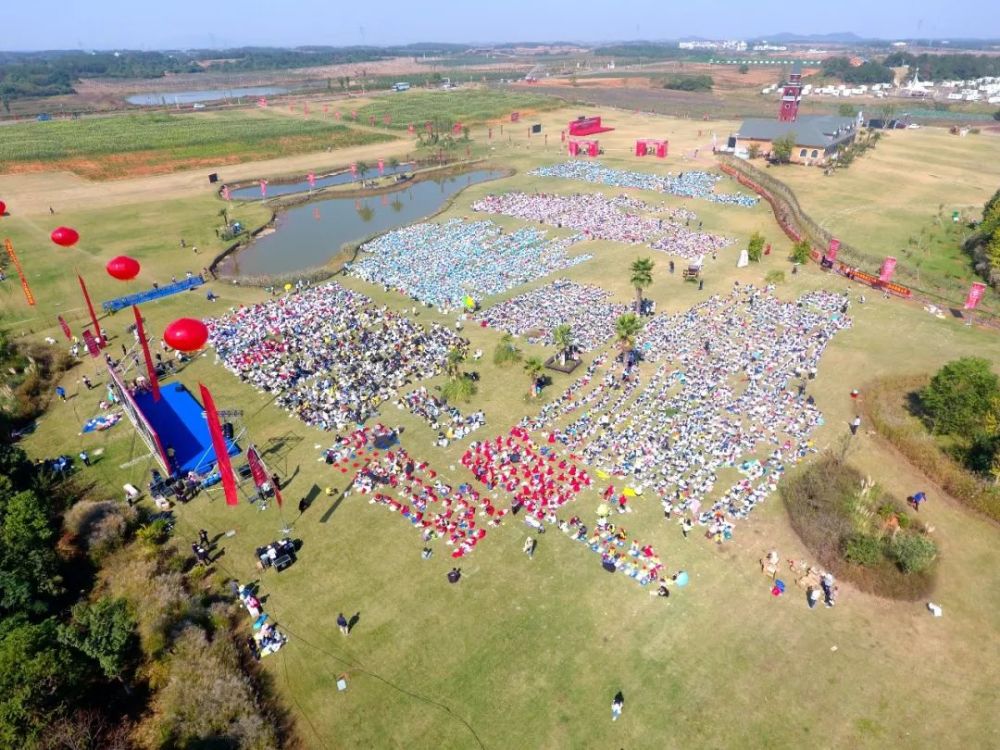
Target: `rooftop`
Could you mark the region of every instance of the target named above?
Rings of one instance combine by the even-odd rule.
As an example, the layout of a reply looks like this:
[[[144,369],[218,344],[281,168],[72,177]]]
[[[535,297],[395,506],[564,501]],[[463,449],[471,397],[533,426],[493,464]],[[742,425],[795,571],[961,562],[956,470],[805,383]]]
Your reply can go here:
[[[736,134],[738,138],[761,140],[772,140],[783,137],[789,133],[795,133],[796,145],[825,148],[846,141],[856,133],[856,118],[822,115],[800,115],[795,122],[782,122],[775,119],[753,118],[745,120]]]

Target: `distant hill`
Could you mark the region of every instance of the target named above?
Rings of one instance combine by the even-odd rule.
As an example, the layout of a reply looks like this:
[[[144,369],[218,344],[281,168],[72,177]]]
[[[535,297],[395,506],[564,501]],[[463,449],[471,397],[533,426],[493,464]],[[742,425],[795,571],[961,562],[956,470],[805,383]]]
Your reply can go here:
[[[760,37],[770,42],[798,42],[821,43],[855,43],[864,41],[864,38],[852,32],[835,32],[823,34],[800,34],[788,32],[782,32],[772,35],[767,35]]]

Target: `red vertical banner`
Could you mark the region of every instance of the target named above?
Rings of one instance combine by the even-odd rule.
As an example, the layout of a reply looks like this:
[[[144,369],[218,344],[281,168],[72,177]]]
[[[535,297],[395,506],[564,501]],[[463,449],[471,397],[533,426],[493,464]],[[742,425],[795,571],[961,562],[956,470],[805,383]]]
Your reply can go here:
[[[385,167],[384,159],[379,158],[377,162],[377,168],[380,177],[384,174],[384,165]]]
[[[78,274],[78,279],[90,316],[94,331],[93,335],[99,348],[103,348],[104,344],[101,335],[100,328],[94,308],[85,283],[81,275]]]
[[[155,402],[160,401],[160,392],[158,379],[145,332],[142,318],[139,309],[137,305],[133,305],[133,309],[140,345],[142,349],[149,379]]]
[[[35,298],[31,290],[17,256],[12,243],[9,239],[5,239],[4,244],[6,251],[12,262],[18,275],[26,301],[30,306],[34,306],[36,302]]]
[[[407,129],[409,135],[413,135],[415,132],[415,127],[413,123],[409,123]]]
[[[67,323],[61,315],[57,317],[60,326],[64,334],[68,340],[72,340],[72,334],[70,329]]]
[[[828,249],[826,256],[827,260],[831,261],[835,261],[840,247],[840,243],[839,239],[833,238],[830,241]]]
[[[982,282],[974,282],[970,288],[964,305],[964,309],[969,310],[975,309],[978,305],[984,294],[986,288],[986,284]]]
[[[259,183],[261,194],[262,199],[266,199],[267,193],[267,189],[268,181],[265,179],[260,179]]]
[[[352,163],[350,166],[350,171],[352,175],[352,178],[356,176],[357,174],[358,168],[356,163]]]
[[[896,258],[888,255],[884,260],[880,269],[879,278],[880,282],[885,283],[891,282],[897,262]]]
[[[311,189],[315,188],[316,177],[314,172],[309,172],[307,175],[307,179]]]
[[[222,432],[219,416],[211,394],[205,386],[199,383],[200,391],[207,418],[210,433],[227,505],[234,506],[238,504],[238,498],[235,480],[226,442]]]
[[[89,330],[85,329],[82,333],[82,338],[87,349],[91,356],[95,358],[100,357],[100,348],[97,341]]]
[[[247,459],[255,484],[259,489],[266,483],[270,483],[277,503],[280,509],[283,505],[283,499],[276,483],[272,483],[270,474],[259,453],[256,446],[251,445],[246,452]]]
[[[340,110],[336,110],[334,113],[334,116],[337,121],[340,121],[342,118],[342,114]]]

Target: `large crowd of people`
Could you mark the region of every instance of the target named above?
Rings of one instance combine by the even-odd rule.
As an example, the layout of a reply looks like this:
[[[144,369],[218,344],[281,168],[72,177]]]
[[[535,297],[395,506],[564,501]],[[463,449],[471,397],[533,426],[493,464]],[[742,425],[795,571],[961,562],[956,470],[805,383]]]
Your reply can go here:
[[[580,194],[568,195],[512,192],[498,195],[491,195],[474,203],[473,210],[511,216],[540,222],[560,228],[568,228],[583,232],[585,238],[616,241],[631,244],[649,244],[655,249],[692,260],[708,254],[713,254],[732,243],[730,239],[693,229],[690,224],[697,220],[694,213],[685,208],[656,207],[638,199],[622,195],[612,198],[599,194]]]
[[[429,223],[416,224],[390,232],[362,246],[363,256],[349,268],[352,275],[433,306],[443,311],[462,309],[469,297],[477,301],[487,296],[499,294],[557,271],[564,270],[590,259],[591,255],[568,256],[567,249],[582,238],[546,239],[546,232],[527,227],[508,233],[490,221],[468,222],[456,219],[441,224]]]
[[[554,343],[552,332],[557,326],[565,324],[571,326],[574,346],[582,351],[589,351],[602,345],[613,335],[616,318],[628,311],[628,306],[611,302],[609,293],[597,286],[580,284],[564,279],[560,279],[551,283],[493,306],[476,316],[481,323],[520,336],[524,335],[530,343],[549,345]]]
[[[437,375],[445,365],[450,348],[464,349],[468,343],[444,326],[432,324],[428,330],[404,316],[376,304],[368,297],[331,282],[252,306],[243,306],[210,323],[210,340],[227,369],[261,391],[274,394],[277,403],[308,424],[324,429],[340,429],[367,421],[383,402],[395,398],[400,388]]]
[[[585,161],[579,160],[535,169],[530,174],[538,176],[562,178],[622,188],[636,188],[671,194],[688,198],[699,198],[722,204],[749,207],[756,205],[759,199],[755,196],[739,193],[717,193],[715,188],[722,178],[707,172],[695,170],[665,175],[610,168],[597,161]]]
[[[422,419],[433,430],[437,432],[436,444],[440,447],[445,447],[455,440],[460,440],[486,424],[485,414],[480,410],[465,416],[458,408],[448,404],[428,391],[426,387],[422,386],[396,400],[397,407],[406,410]]]

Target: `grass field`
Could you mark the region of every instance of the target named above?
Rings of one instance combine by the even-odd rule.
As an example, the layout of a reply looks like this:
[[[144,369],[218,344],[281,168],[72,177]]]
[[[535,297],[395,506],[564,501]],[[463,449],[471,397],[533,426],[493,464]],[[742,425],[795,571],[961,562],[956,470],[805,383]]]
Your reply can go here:
[[[513,92],[479,88],[438,91],[406,91],[380,97],[357,109],[359,121],[366,124],[371,116],[375,116],[380,126],[384,115],[391,117],[390,128],[406,130],[410,122],[420,129],[425,121],[444,121],[450,124],[480,125],[500,119],[507,120],[511,112],[520,111],[527,117],[539,112],[552,110],[564,105],[556,98],[540,96],[526,92]]]
[[[289,118],[256,111],[234,111],[193,115],[145,114],[26,123],[4,126],[0,140],[0,172],[33,171],[67,169],[91,178],[106,178],[163,173],[205,164],[223,164],[332,148],[341,148],[391,140],[390,135],[354,129],[319,118]]]
[[[664,523],[655,498],[640,499],[627,527],[659,550],[668,569],[689,570],[693,583],[664,602],[623,577],[606,575],[593,554],[554,531],[542,537],[533,561],[520,553],[525,527],[508,522],[463,562],[463,583],[450,587],[443,579],[452,562],[444,553],[422,562],[419,535],[407,524],[355,495],[342,500],[325,496],[325,488],[343,489],[345,481],[318,458],[332,436],[304,426],[223,370],[208,352],[180,375],[186,384],[209,383],[220,408],[242,408],[253,440],[288,483],[285,517],[303,543],[300,562],[282,574],[262,577],[265,607],[291,637],[288,647],[264,662],[307,747],[448,748],[804,748],[984,748],[996,746],[1000,724],[994,709],[1000,598],[995,582],[997,528],[957,505],[864,429],[849,454],[849,462],[900,497],[924,487],[932,499],[921,513],[942,550],[934,599],[946,616],[931,619],[921,603],[891,603],[844,586],[836,609],[809,611],[798,592],[775,600],[756,560],[775,547],[785,560],[807,557],[776,495],[738,526],[733,542],[719,548]],[[144,263],[140,287],[204,263],[177,245],[181,235],[209,254],[219,203],[205,186],[185,199],[128,204],[58,217],[84,235],[78,248],[59,251],[46,240],[47,216],[19,214],[5,218],[2,230],[14,239],[41,303],[26,309],[18,286],[0,285],[0,309],[13,332],[59,336],[54,315],[72,311],[74,332],[82,325],[73,267],[84,271],[98,300],[128,290],[100,270],[108,258],[126,250]],[[927,371],[954,357],[974,353],[1000,363],[1000,340],[996,333],[929,316],[920,306],[874,296],[851,309],[856,325],[834,338],[811,388],[827,422],[815,435],[819,447],[838,445],[855,408],[848,392],[885,373]],[[573,250],[595,255],[565,275],[604,286],[621,302],[633,299],[626,266],[645,254],[657,261],[649,294],[662,310],[681,310],[738,282],[760,283],[769,270],[789,270],[787,243],[766,206],[747,209],[643,195],[696,210],[708,229],[740,240],[707,266],[704,292],[666,272],[667,255],[611,242],[586,242]],[[24,445],[34,455],[104,451],[88,474],[113,498],[125,482],[143,485],[149,465],[126,423],[96,435],[79,435],[80,424],[95,413],[98,395],[79,386],[82,373],[103,381],[93,360],[67,374],[68,402],[54,404]],[[618,131],[601,135],[607,164],[667,172],[713,165],[703,152],[712,132],[728,125],[605,112]],[[186,546],[199,528],[236,533],[225,541],[219,571],[245,581],[255,579],[253,548],[276,538],[283,523],[276,509],[228,508],[216,491],[179,509],[178,542]],[[484,147],[499,165],[519,170],[508,180],[469,187],[440,218],[467,216],[473,199],[498,190],[585,192],[593,185],[529,177],[528,168],[564,159],[557,137],[527,139],[520,128]],[[524,373],[496,368],[486,356],[479,364],[479,394],[465,410],[484,409],[491,437],[539,406],[524,401]],[[232,306],[264,298],[263,291],[215,283],[216,304],[196,292],[143,306],[154,336],[178,315],[216,316]],[[407,413],[388,408],[385,422],[406,427],[404,445],[454,483],[471,479],[458,462],[461,446],[435,447],[431,429]],[[785,299],[812,288],[846,289],[846,282],[809,266],[778,288]],[[762,231],[775,250],[760,264],[737,270],[735,257],[753,230]],[[641,134],[671,138],[670,160],[629,158],[630,142]],[[342,282],[398,309],[410,309],[410,301],[350,278]],[[104,320],[114,348],[130,342],[125,313]],[[498,337],[490,329],[466,328],[473,346],[490,353]],[[339,611],[361,615],[350,638],[341,637],[333,623]],[[555,132],[575,113],[565,110],[541,116],[545,133]],[[620,689],[626,697],[623,719],[610,722],[610,698]],[[580,516],[590,516],[600,499],[592,492],[576,502]],[[543,398],[556,396],[575,378],[556,374]],[[253,204],[238,210],[250,225],[265,213]],[[316,501],[300,519],[293,509],[303,495]],[[425,310],[419,320],[454,321]],[[338,693],[334,683],[344,674],[350,689]]]
[[[976,278],[970,256],[961,251],[961,242],[968,233],[964,221],[981,219],[984,202],[1000,187],[1000,138],[989,135],[958,137],[936,127],[891,132],[872,150],[846,169],[826,178],[820,170],[792,166],[771,172],[794,190],[804,210],[841,239],[875,255],[891,255],[917,272],[920,286],[935,291],[965,287]],[[1000,312],[1000,301],[994,292],[988,292],[981,305],[994,313]],[[952,224],[952,211],[961,212],[963,224]]]

